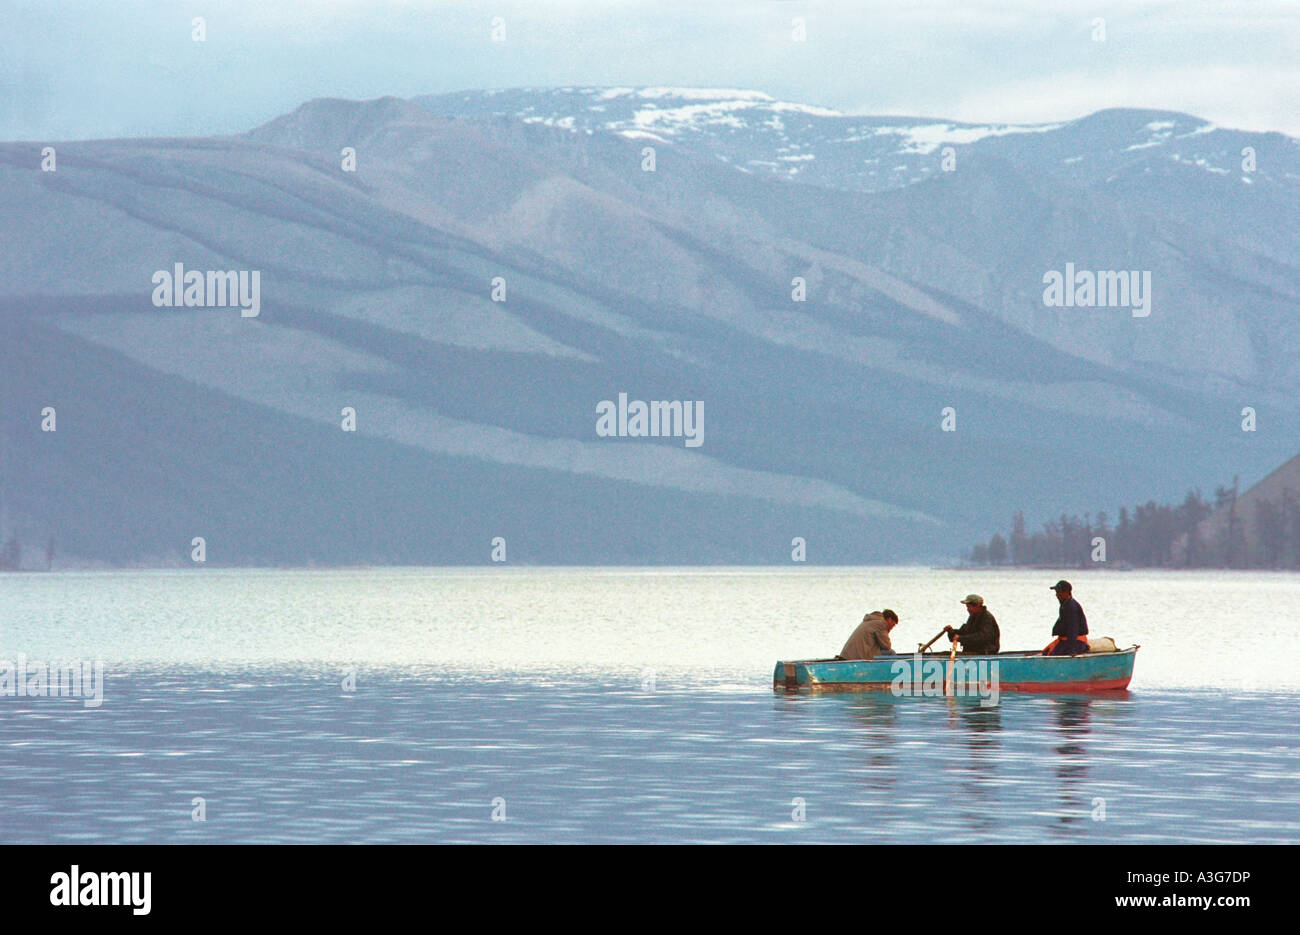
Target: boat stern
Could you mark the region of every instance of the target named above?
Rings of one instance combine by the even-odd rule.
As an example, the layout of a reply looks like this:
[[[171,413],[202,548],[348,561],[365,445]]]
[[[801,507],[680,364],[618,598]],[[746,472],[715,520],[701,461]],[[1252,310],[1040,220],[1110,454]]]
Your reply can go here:
[[[792,662],[778,661],[775,666],[773,678],[773,691],[795,692],[799,691],[801,683],[806,688],[809,680],[806,666],[799,662]]]

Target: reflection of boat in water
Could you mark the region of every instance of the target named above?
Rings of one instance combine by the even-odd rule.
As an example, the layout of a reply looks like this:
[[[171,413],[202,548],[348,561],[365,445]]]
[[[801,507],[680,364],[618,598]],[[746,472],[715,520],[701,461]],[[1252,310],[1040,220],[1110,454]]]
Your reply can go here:
[[[1009,652],[992,655],[960,655],[954,660],[946,653],[880,656],[871,660],[807,660],[776,663],[773,690],[826,692],[885,691],[908,695],[972,694],[981,686],[994,685],[999,692],[1084,693],[1124,691],[1132,679],[1137,645],[1123,650],[1111,652],[1092,652],[1071,656],[1047,656],[1038,651]]]

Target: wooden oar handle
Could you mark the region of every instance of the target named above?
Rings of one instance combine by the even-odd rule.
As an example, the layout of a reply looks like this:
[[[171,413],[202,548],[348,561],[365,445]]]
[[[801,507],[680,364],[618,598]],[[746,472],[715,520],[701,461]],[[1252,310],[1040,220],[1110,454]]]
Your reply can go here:
[[[918,652],[925,652],[947,632],[948,628],[946,627],[927,643],[918,647]]]

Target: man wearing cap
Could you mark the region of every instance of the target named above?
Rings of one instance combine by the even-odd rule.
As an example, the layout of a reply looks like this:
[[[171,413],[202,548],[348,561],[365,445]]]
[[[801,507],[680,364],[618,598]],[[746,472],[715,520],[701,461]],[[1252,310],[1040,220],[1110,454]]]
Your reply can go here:
[[[889,633],[898,622],[898,615],[892,610],[886,610],[869,612],[850,636],[836,659],[843,660],[870,660],[881,654],[893,654]]]
[[[950,640],[960,643],[962,654],[997,654],[1000,650],[1000,631],[995,618],[985,606],[983,598],[977,594],[968,594],[962,601],[968,613],[968,619],[960,628],[955,630],[950,626],[944,628]]]
[[[1068,581],[1060,580],[1052,587],[1060,604],[1060,613],[1052,631],[1056,638],[1042,651],[1048,655],[1075,655],[1089,652],[1089,646],[1087,638],[1088,628],[1085,614],[1081,606],[1072,596],[1072,586]]]

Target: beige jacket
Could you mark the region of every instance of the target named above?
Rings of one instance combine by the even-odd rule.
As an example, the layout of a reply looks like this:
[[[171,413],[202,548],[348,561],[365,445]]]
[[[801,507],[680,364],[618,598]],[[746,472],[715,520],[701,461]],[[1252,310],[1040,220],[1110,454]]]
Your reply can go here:
[[[874,658],[881,652],[893,652],[889,635],[890,621],[877,611],[867,615],[854,631],[838,655],[845,660],[869,660]]]

